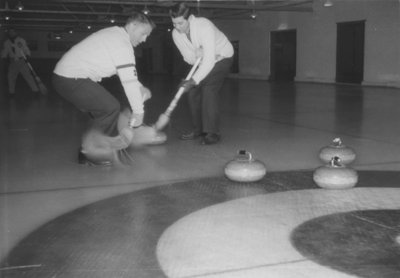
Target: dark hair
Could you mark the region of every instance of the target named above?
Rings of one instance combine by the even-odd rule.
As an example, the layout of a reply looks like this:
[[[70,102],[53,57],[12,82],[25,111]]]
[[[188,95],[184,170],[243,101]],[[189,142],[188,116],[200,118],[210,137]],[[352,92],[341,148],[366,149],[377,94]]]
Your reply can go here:
[[[189,19],[188,18],[190,14],[190,8],[183,2],[182,2],[173,6],[169,11],[169,13],[172,18],[176,18],[181,16],[185,19]]]
[[[126,24],[129,24],[133,22],[137,22],[139,23],[146,24],[150,25],[153,30],[156,26],[154,22],[154,21],[144,14],[140,12],[132,12],[131,14],[126,21]]]

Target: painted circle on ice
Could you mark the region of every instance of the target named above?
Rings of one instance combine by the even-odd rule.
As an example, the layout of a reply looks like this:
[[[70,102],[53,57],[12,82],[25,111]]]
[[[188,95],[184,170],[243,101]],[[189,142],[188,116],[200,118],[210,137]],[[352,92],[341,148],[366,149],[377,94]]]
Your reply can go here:
[[[381,210],[385,213],[391,210],[400,209],[400,189],[394,188],[353,188],[346,190],[327,190],[323,189],[311,190],[300,190],[259,195],[226,202],[208,207],[190,214],[182,218],[165,230],[159,240],[157,247],[157,257],[161,267],[168,277],[175,278],[197,276],[218,274],[218,277],[320,277],[343,278],[354,277],[352,272],[342,268],[335,269],[310,258],[292,244],[291,239],[293,230],[309,221],[333,215],[361,210]],[[384,275],[387,269],[385,264],[380,264],[380,272],[376,273],[374,277],[389,277]],[[392,245],[396,245],[394,240],[400,231],[396,231],[391,236]],[[334,249],[335,245],[331,244],[328,249]]]
[[[203,276],[223,278],[300,277],[348,278],[355,276],[318,263],[306,257],[295,248],[290,240],[293,230],[310,220],[325,216],[362,210],[400,210],[400,191],[398,184],[400,173],[393,171],[360,171],[359,186],[348,190],[327,190],[318,188],[313,181],[311,171],[288,171],[284,172],[269,172],[260,182],[244,183],[231,182],[225,177],[215,177],[165,184],[101,200],[69,212],[46,223],[28,235],[12,248],[5,259],[0,263],[0,267],[29,266],[39,266],[20,269],[13,268],[1,272],[8,277],[31,277],[50,278],[55,276],[108,277],[114,276],[157,277],[199,277]],[[384,270],[375,277],[385,277]],[[400,246],[394,241],[393,245]]]
[[[294,247],[306,257],[323,265],[348,273],[361,277],[369,278],[382,277],[400,277],[400,247],[396,243],[400,229],[400,210],[363,210],[329,215],[315,218],[304,223],[299,226],[293,231],[291,239]]]

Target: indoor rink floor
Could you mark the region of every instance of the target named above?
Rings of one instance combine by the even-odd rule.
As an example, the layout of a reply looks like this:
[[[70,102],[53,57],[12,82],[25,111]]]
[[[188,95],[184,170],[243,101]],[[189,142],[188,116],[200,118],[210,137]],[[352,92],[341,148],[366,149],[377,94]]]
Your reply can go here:
[[[2,92],[0,107],[1,140],[0,175],[0,277],[136,277],[140,278],[177,277],[252,277],[294,278],[400,277],[400,124],[400,92],[398,88],[308,83],[271,83],[266,81],[227,78],[221,94],[222,138],[220,144],[205,146],[196,141],[179,141],[179,134],[191,128],[186,99],[182,98],[165,131],[168,137],[166,144],[129,150],[133,160],[129,165],[117,165],[110,167],[92,167],[79,165],[76,160],[81,137],[89,118],[58,97],[50,87],[48,96],[32,96],[24,82],[20,80],[17,95],[10,99]],[[318,158],[319,150],[339,137],[358,154],[352,166],[360,175],[359,183],[354,189],[332,190],[318,188],[310,178],[314,169],[322,165]],[[246,150],[266,165],[267,174],[262,182],[244,184],[229,182],[224,176],[224,165],[235,157],[238,150]],[[153,91],[153,97],[146,105],[146,123],[153,124],[175,94],[177,81],[165,76],[144,77],[144,84]],[[113,79],[107,85],[116,92],[120,91]],[[4,83],[0,91],[7,92]]]

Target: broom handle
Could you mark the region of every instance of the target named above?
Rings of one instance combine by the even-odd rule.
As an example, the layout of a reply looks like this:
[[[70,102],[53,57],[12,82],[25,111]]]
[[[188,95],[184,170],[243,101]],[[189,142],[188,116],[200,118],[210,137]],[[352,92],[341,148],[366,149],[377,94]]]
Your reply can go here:
[[[27,59],[27,58],[24,53],[22,49],[21,51],[20,51],[23,58],[25,62],[28,66],[31,71],[32,75],[35,77],[37,77],[37,75],[30,63]]]
[[[172,112],[175,108],[180,98],[184,91],[184,88],[182,87],[181,86],[175,96],[171,102],[169,106],[164,113],[165,115],[169,117]],[[193,75],[195,71],[199,65],[201,60],[201,57],[199,57],[196,61],[195,63],[188,74],[185,80],[189,80]]]

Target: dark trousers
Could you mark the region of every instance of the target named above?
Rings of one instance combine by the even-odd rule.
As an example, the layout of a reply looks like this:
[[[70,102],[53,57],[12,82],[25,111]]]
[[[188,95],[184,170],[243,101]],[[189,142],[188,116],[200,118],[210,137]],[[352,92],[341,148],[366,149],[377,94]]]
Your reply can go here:
[[[93,128],[98,130],[109,136],[114,136],[118,135],[117,127],[120,110],[120,103],[116,98],[101,85],[89,79],[82,79],[68,78],[53,74],[53,85],[57,92],[65,99],[81,111],[89,113],[93,121]]]
[[[8,69],[8,77],[9,91],[10,95],[15,93],[15,88],[18,75],[21,73],[21,74],[28,84],[33,92],[39,92],[39,89],[31,72],[27,64],[24,60],[21,59],[17,60],[12,59],[10,62]]]
[[[188,92],[188,99],[191,112],[193,127],[196,133],[204,132],[209,133],[219,133],[220,112],[219,108],[220,96],[220,90],[223,84],[225,78],[229,72],[232,64],[233,58],[226,58],[216,63],[214,67],[208,75],[195,88]]]

